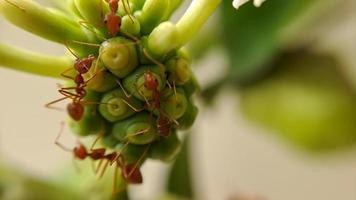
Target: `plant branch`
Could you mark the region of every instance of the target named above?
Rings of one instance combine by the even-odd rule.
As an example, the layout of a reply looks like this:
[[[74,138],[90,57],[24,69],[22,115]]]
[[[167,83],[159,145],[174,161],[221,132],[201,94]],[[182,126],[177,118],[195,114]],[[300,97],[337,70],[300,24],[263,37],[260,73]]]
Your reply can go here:
[[[19,48],[13,47],[8,45],[0,44],[0,65],[4,67],[16,70],[48,77],[61,78],[60,74],[66,69],[70,67],[73,63],[72,59],[68,57],[60,57],[44,55]]]

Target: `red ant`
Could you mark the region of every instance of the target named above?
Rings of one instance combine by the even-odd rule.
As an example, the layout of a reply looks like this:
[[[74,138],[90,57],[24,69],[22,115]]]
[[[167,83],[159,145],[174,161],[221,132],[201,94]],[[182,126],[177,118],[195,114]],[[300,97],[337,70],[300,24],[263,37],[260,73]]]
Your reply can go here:
[[[132,183],[142,183],[143,180],[142,175],[138,167],[138,163],[143,159],[145,152],[138,161],[134,164],[125,165],[123,159],[122,155],[118,154],[115,152],[106,154],[106,148],[100,148],[94,149],[95,145],[101,136],[102,132],[99,136],[94,142],[91,147],[89,152],[87,149],[82,143],[78,142],[76,146],[72,149],[65,146],[59,142],[60,137],[63,131],[64,122],[61,123],[61,128],[60,132],[56,138],[55,143],[57,145],[64,150],[73,153],[75,159],[83,160],[87,158],[91,158],[94,161],[100,160],[100,162],[96,172],[98,172],[102,163],[102,161],[106,160],[108,161],[105,165],[101,173],[100,177],[104,175],[108,162],[117,163],[117,168],[120,167],[122,171],[122,175],[127,182]],[[116,182],[117,176],[115,171],[115,177],[114,188],[116,188]]]
[[[47,105],[45,106],[50,108],[51,105],[66,99],[70,97],[73,101],[67,105],[67,111],[73,120],[77,121],[81,120],[84,114],[84,106],[82,105],[83,99],[86,95],[86,91],[85,88],[87,84],[95,75],[87,81],[84,80],[83,75],[87,73],[90,69],[96,57],[92,55],[89,55],[88,57],[81,59],[68,48],[77,59],[76,60],[74,64],[74,68],[78,74],[73,77],[65,74],[68,71],[72,69],[72,67],[61,74],[63,77],[71,79],[75,82],[76,86],[74,87],[67,87],[59,89],[59,92],[66,97],[64,97],[46,104]],[[69,90],[73,90],[76,92],[75,93],[67,91]]]
[[[141,86],[137,87],[138,92],[142,86],[151,91],[152,91],[152,99],[148,100],[139,92],[145,99],[146,101],[147,106],[153,109],[155,109],[159,111],[159,115],[156,121],[156,127],[159,135],[166,137],[171,133],[171,129],[173,128],[173,122],[177,124],[177,122],[166,115],[161,109],[161,94],[158,88],[159,88],[159,83],[157,79],[150,70],[146,70],[143,75],[144,79],[144,84]],[[118,80],[118,83],[124,92],[129,99],[132,95],[128,95],[121,83]]]
[[[116,15],[117,11],[118,11],[119,5],[120,0],[104,0],[109,4],[110,10],[110,12],[109,13],[105,15],[104,22],[106,24],[108,31],[109,35],[114,36],[116,36],[120,31],[121,24],[121,20],[122,20],[120,16]],[[128,1],[126,6],[124,2],[123,5],[126,12],[127,13],[131,13],[129,12],[130,6],[129,4]],[[133,23],[134,22],[130,15],[129,16]],[[128,8],[126,7],[127,5],[128,7]]]

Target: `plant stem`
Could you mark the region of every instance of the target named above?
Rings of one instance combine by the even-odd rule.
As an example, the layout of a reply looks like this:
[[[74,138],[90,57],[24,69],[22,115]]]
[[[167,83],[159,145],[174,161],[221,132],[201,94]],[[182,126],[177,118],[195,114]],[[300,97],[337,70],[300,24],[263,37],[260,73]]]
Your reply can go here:
[[[200,29],[211,15],[213,14],[217,7],[222,1],[223,0],[193,0],[193,1],[190,6],[181,19],[177,22],[176,26],[179,32],[180,36],[180,46],[182,46],[186,44]]]
[[[60,57],[44,55],[19,48],[13,47],[8,45],[0,44],[0,65],[12,69],[30,73],[48,77],[61,78],[60,74],[66,69],[70,67],[73,63],[72,59],[68,57]]]

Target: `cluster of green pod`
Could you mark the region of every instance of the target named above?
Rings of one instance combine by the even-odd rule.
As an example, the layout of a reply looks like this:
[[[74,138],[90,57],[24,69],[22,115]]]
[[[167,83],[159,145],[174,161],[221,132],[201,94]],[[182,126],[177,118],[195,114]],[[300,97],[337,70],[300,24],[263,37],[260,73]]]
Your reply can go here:
[[[79,18],[93,24],[92,30],[99,41],[101,37],[106,38],[98,42],[100,47],[92,52],[92,44],[86,54],[77,53],[84,57],[94,53],[96,58],[88,72],[84,74],[86,96],[80,101],[84,107],[84,116],[78,121],[70,119],[70,126],[76,134],[83,136],[96,135],[101,138],[104,147],[120,153],[126,164],[135,164],[139,167],[147,158],[156,159],[168,162],[175,158],[181,147],[181,142],[177,135],[177,130],[186,130],[192,126],[199,111],[193,102],[192,97],[199,87],[191,69],[191,61],[188,54],[183,48],[169,50],[169,53],[159,54],[154,52],[160,52],[159,48],[151,44],[149,38],[153,28],[168,22],[163,22],[169,15],[169,1],[160,1],[167,4],[167,12],[160,11],[155,15],[149,15],[157,5],[154,6],[150,3],[158,1],[142,1],[138,0],[129,2],[129,9],[124,9],[124,1],[120,1],[117,15],[121,17],[120,32],[114,36],[108,35],[102,20],[102,15],[96,15],[89,12],[93,2],[74,0],[72,7]],[[103,7],[103,12],[108,11],[107,5],[97,4]],[[154,84],[154,90],[146,85]]]

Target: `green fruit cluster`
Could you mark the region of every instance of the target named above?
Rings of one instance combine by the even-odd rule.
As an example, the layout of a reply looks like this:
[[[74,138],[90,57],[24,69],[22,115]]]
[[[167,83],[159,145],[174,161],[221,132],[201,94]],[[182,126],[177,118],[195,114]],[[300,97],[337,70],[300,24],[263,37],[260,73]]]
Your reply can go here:
[[[100,42],[100,46],[96,51],[84,54],[83,58],[92,54],[96,57],[89,68],[87,73],[83,74],[86,94],[81,103],[84,107],[83,117],[78,121],[70,119],[70,126],[75,133],[81,136],[96,135],[100,138],[105,148],[118,152],[124,159],[126,164],[137,164],[139,168],[146,158],[156,159],[168,162],[175,158],[181,147],[181,142],[177,135],[177,131],[191,128],[199,111],[193,102],[192,97],[199,87],[191,69],[191,62],[188,54],[184,49],[172,50],[167,54],[160,56],[154,53],[158,47],[148,47],[148,36],[164,16],[156,15],[155,18],[145,17],[144,9],[149,9],[146,4],[141,10],[137,10],[132,15],[122,10],[123,6],[119,3],[120,8],[117,15],[121,17],[120,31],[114,36],[108,36],[106,28],[93,30],[106,39]],[[91,13],[85,13],[81,7],[86,5],[84,1],[74,1],[73,9],[77,9],[77,15],[85,20],[98,23],[102,21],[96,19]],[[136,8],[132,5],[132,11]],[[156,20],[157,16],[161,18]]]

